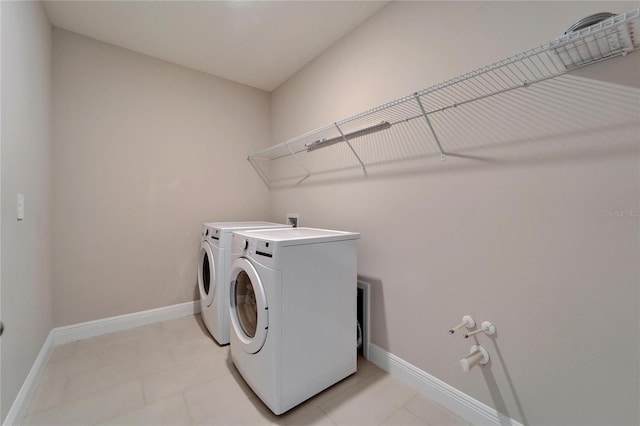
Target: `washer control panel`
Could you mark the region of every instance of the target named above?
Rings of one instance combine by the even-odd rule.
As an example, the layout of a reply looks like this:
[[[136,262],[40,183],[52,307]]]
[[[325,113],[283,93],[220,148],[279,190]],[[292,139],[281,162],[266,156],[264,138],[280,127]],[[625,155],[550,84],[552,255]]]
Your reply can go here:
[[[220,229],[210,227],[205,225],[203,227],[201,235],[203,240],[218,241],[220,237]]]

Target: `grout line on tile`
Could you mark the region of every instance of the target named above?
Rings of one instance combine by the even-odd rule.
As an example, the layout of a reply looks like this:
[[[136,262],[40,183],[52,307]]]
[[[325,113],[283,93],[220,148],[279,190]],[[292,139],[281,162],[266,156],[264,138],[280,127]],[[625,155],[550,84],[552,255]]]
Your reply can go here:
[[[93,395],[106,391],[133,381],[139,381],[142,387],[142,377],[132,377],[126,381],[114,384],[105,388],[100,389],[76,396],[75,398],[67,399],[69,400],[64,400],[59,404],[50,408],[67,405],[78,401],[86,398]],[[65,384],[65,391],[67,386],[68,380]],[[143,393],[144,395],[144,389],[142,389]],[[64,390],[63,392],[63,398],[64,396]]]
[[[64,377],[64,383],[61,397],[60,398],[60,403],[57,405],[61,405],[65,403],[64,398],[68,385],[69,379],[67,376],[65,379]]]
[[[384,424],[387,420],[393,416],[401,410],[404,409],[415,415],[414,413],[413,413],[405,407],[406,403],[405,404],[405,405],[400,406],[398,409],[393,412],[388,416],[377,424],[379,425]]]
[[[41,385],[44,382],[40,382],[34,393],[34,394],[30,401],[26,411],[25,417],[29,415],[35,414],[48,409],[57,407],[58,406],[63,405],[62,399],[59,404],[56,404],[50,407],[44,407],[37,410],[32,411],[33,403],[34,405],[36,395],[39,393]],[[63,390],[62,391],[62,395],[64,395],[64,391],[66,388],[67,379],[66,378],[62,378],[57,380],[64,380]]]
[[[181,395],[186,408],[187,414],[188,414],[190,419],[190,423],[193,424],[194,422],[194,418],[188,403],[187,404],[186,398],[183,391],[182,393],[181,391]]]

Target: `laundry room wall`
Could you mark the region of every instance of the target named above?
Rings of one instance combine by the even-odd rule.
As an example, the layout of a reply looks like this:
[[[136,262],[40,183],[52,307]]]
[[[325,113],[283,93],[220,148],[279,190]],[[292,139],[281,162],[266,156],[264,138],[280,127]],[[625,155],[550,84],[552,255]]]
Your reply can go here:
[[[402,164],[390,164],[385,173],[332,179],[330,172],[297,185],[276,186],[271,192],[271,220],[282,220],[288,212],[300,213],[301,225],[361,232],[358,269],[361,277],[372,283],[371,342],[507,415],[526,424],[637,424],[639,420],[639,257],[640,159],[638,150],[640,86],[638,53],[591,67],[566,78],[468,107],[452,122],[461,138],[442,139],[445,149],[455,154],[442,163],[435,147],[422,169],[404,169]],[[562,34],[572,23],[594,12],[623,12],[640,6],[638,2],[392,2],[274,91],[271,97],[271,140],[274,144],[542,44]],[[498,332],[495,338],[477,337],[493,358],[489,366],[463,373],[458,362],[474,343],[446,332],[465,315],[494,322]],[[333,147],[318,151],[319,158],[330,157]]]
[[[201,224],[206,221],[259,220],[267,217],[268,191],[246,160],[247,153],[268,144],[268,96],[265,92],[139,54],[55,28],[53,37],[54,55],[53,69],[54,209],[54,324],[61,326],[185,302],[197,299],[197,261]]]
[[[2,199],[1,286],[2,320],[6,328],[2,337],[1,371],[1,412],[3,422],[52,327],[51,230],[51,183],[52,153],[50,135],[52,30],[41,2],[0,2],[2,19],[1,128],[1,189]],[[25,195],[24,220],[18,221],[16,214],[16,199],[18,192]]]

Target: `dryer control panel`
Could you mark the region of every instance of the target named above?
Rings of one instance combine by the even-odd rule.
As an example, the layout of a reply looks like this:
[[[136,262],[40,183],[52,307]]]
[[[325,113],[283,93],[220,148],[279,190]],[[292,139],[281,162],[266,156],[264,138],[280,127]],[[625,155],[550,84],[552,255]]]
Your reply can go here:
[[[273,243],[266,241],[257,240],[256,249],[255,254],[267,257],[273,257]]]
[[[255,253],[256,243],[254,239],[244,237],[244,236],[233,233],[232,242],[232,253],[241,255],[245,256],[250,254]]]
[[[276,254],[275,244],[271,241],[267,241],[234,233],[232,241],[232,256],[236,256],[249,257],[266,266],[272,267],[275,261],[274,257]]]
[[[244,255],[254,255],[266,257],[271,258],[273,257],[273,243],[271,242],[259,240],[251,238],[246,238],[239,236],[234,236],[234,248],[237,248]]]
[[[251,261],[266,267],[274,269],[279,269],[279,252],[280,248],[277,243],[268,239],[259,238],[239,232],[234,232],[232,237],[231,254],[232,259],[240,257],[251,259]]]

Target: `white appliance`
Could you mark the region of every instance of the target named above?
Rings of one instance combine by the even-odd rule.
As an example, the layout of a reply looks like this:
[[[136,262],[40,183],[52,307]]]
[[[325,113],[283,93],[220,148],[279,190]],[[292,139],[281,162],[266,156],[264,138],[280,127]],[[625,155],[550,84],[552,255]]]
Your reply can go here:
[[[232,232],[238,230],[277,228],[285,228],[289,225],[258,221],[256,222],[215,222],[203,224],[202,229],[198,271],[198,282],[201,304],[201,314],[205,324],[211,334],[219,344],[224,345],[229,343],[229,284],[228,275],[231,262],[230,250],[231,246]]]
[[[286,229],[237,232],[233,234],[230,280],[231,357],[239,372],[254,391],[275,414],[281,414],[330,386],[355,372],[357,367],[356,352],[357,243],[358,233],[305,228]]]

